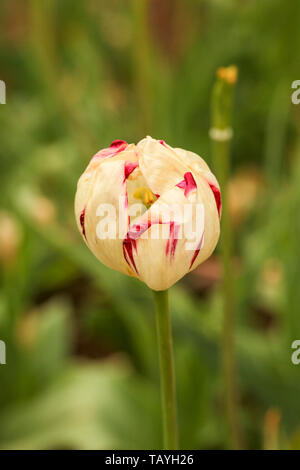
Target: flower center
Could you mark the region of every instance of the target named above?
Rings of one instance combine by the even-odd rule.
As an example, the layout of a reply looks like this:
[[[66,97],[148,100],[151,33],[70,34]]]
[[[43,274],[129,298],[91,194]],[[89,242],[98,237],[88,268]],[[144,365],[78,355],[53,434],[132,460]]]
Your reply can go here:
[[[139,187],[134,191],[133,195],[135,199],[140,199],[142,202],[147,208],[148,209],[157,199],[157,197],[155,195],[149,188],[142,186],[143,187]]]

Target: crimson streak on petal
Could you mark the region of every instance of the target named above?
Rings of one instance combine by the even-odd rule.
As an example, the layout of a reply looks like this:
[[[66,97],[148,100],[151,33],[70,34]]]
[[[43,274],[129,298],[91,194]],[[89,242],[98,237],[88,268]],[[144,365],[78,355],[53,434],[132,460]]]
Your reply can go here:
[[[86,240],[87,240],[86,235],[84,222],[85,220],[85,216],[86,206],[85,206],[82,211],[80,215],[80,224],[82,232],[83,235]]]
[[[166,247],[166,255],[168,256],[170,252],[171,261],[174,258],[177,244],[178,240],[179,225],[176,225],[174,221],[170,222],[170,236],[167,242]]]
[[[221,193],[219,189],[214,185],[210,183],[208,183],[214,195],[216,203],[219,216],[220,218],[221,216],[222,205],[221,198]]]
[[[133,253],[133,248],[136,253],[137,251],[136,240],[129,237],[131,236],[127,235],[127,236],[123,241],[123,254],[126,261],[129,265],[131,264],[135,270],[137,274],[139,274],[134,260]]]
[[[203,233],[200,240],[198,245],[195,251],[191,261],[189,269],[191,269],[197,257],[199,252],[202,247],[203,242],[204,232]]]
[[[126,161],[124,165],[124,182],[127,180],[130,175],[135,169],[135,168],[139,166],[138,162],[134,162]]]
[[[124,257],[126,261],[129,265],[131,264],[134,268],[137,274],[139,274],[134,260],[133,253],[133,248],[136,254],[137,252],[137,242],[138,238],[142,236],[144,232],[148,229],[154,224],[159,224],[163,223],[159,220],[154,222],[149,219],[149,220],[140,224],[134,224],[127,233],[126,237],[123,241],[123,251]]]
[[[184,175],[184,180],[177,184],[176,186],[182,189],[184,189],[184,193],[185,197],[188,197],[189,193],[192,191],[197,189],[197,185],[193,176],[191,172],[186,172]]]
[[[120,139],[116,139],[118,140],[114,140],[111,144],[110,147],[113,148],[113,147],[120,148],[118,147],[122,146],[124,147],[128,145],[126,141]]]
[[[128,233],[128,234],[132,239],[136,240],[142,236],[146,230],[148,230],[152,225],[166,223],[168,222],[163,222],[160,220],[152,221],[151,219],[147,219],[149,220],[145,221],[140,224],[134,224],[130,229]]]
[[[135,170],[135,168],[139,166],[138,162],[134,162],[126,161],[124,164],[124,175],[123,184],[126,185],[126,184],[126,182],[131,173]],[[128,197],[127,186],[126,186],[125,191],[125,209],[127,212],[128,208]],[[128,213],[128,224],[130,224],[130,216]]]
[[[118,153],[123,151],[124,150],[125,150],[128,145],[126,141],[120,140],[116,140],[111,143],[110,147],[101,150],[94,155],[93,158],[100,158],[104,159],[107,158],[112,157]]]

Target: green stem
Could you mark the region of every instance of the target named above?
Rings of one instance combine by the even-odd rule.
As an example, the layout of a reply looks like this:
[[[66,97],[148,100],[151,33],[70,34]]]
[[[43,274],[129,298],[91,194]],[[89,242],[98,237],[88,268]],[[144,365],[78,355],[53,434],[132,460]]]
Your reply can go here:
[[[174,363],[173,355],[172,336],[168,299],[168,290],[163,291],[153,291],[154,300],[156,309],[156,319],[158,344],[160,363],[161,389],[162,396],[163,414],[164,440],[164,449],[169,450],[174,450],[178,449],[178,431],[177,420],[176,397]]]
[[[238,423],[237,394],[235,380],[235,358],[234,335],[235,312],[234,289],[234,272],[232,264],[233,244],[233,237],[230,217],[228,211],[228,179],[230,168],[231,117],[233,91],[235,80],[231,81],[230,71],[231,67],[227,69],[222,69],[223,73],[217,80],[213,91],[212,102],[212,128],[211,132],[213,159],[218,180],[220,184],[222,197],[221,243],[220,243],[223,271],[223,355],[224,393],[226,413],[229,431],[230,447],[236,449],[240,448],[240,436]],[[227,70],[230,74],[228,79]]]
[[[133,29],[135,34],[133,52],[134,66],[135,74],[134,74],[139,116],[138,117],[138,124],[140,128],[141,135],[143,135],[151,133],[152,121],[152,113],[151,104],[152,100],[151,93],[151,67],[149,57],[151,56],[148,26],[148,16],[149,0],[132,0],[133,12],[133,18],[134,22]]]

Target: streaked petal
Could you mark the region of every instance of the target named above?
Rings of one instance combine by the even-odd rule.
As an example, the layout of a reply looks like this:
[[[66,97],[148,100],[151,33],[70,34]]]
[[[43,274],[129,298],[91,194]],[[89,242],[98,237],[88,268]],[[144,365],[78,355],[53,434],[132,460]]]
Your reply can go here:
[[[81,232],[83,231],[83,217],[82,215],[81,222],[79,217],[87,203],[93,190],[94,183],[100,165],[107,161],[108,155],[104,158],[95,158],[95,155],[79,179],[77,186],[77,190],[75,198],[75,208],[76,220],[78,227]],[[114,141],[108,149],[101,150],[98,154],[110,150],[109,159],[111,161],[127,161],[129,166],[130,162],[134,164],[138,162],[137,155],[134,144],[128,145],[126,142],[126,149],[121,151],[119,149],[125,146],[116,144],[114,142],[125,142],[123,141]]]
[[[137,143],[137,151],[139,155],[139,159],[140,169],[153,193],[161,195],[164,192],[170,189],[178,182],[182,180],[184,173],[189,169],[182,160],[171,147],[166,144],[151,138],[150,136]]]
[[[125,150],[128,146],[128,142],[121,140],[116,140],[111,143],[110,147],[101,150],[96,153],[92,158],[95,159],[103,159],[114,156],[115,155],[120,152]]]
[[[133,269],[129,266],[124,257],[123,248],[123,239],[128,230],[128,226],[127,179],[139,164],[121,160],[108,159],[99,165],[93,176],[93,183],[90,187],[88,196],[86,202],[83,206],[79,207],[82,200],[80,196],[81,187],[79,186],[76,198],[76,218],[82,232],[85,236],[88,247],[102,263],[111,268],[129,275],[135,275]],[[99,237],[100,233],[104,237],[104,232],[107,233],[107,238],[103,238]],[[84,217],[84,229],[83,226],[83,215]],[[110,227],[112,231],[108,233]]]
[[[190,170],[195,173],[202,176],[203,179],[207,182],[211,189],[214,195],[219,215],[220,218],[221,214],[221,197],[220,188],[217,180],[213,174],[210,170],[206,162],[198,155],[192,152],[179,148],[173,149],[180,155],[182,159]]]
[[[148,211],[138,218],[130,225],[125,243],[128,244],[131,239],[134,243],[131,247],[130,254],[132,258],[129,264],[133,264],[141,280],[154,290],[163,290],[168,288],[181,278],[189,271],[193,269],[206,259],[213,251],[219,237],[219,220],[213,194],[206,182],[199,177],[193,175],[196,186],[196,194],[185,194],[185,189],[175,186],[170,190],[166,191],[151,207]],[[193,241],[194,249],[188,249],[186,233],[183,225],[188,222],[184,210],[184,205],[189,205],[192,217],[196,218],[196,203],[203,204],[204,208],[204,220]],[[179,214],[171,212],[174,207],[180,208]]]

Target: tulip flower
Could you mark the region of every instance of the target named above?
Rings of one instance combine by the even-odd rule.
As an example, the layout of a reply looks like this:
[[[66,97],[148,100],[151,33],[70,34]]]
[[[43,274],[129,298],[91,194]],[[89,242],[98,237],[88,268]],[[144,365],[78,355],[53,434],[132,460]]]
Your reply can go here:
[[[163,141],[146,137],[136,145],[120,140],[113,141],[111,146],[100,151],[94,155],[78,182],[75,204],[75,212],[77,224],[87,246],[102,263],[111,268],[139,279],[153,290],[157,313],[157,324],[160,359],[164,417],[164,426],[165,448],[177,448],[177,429],[173,359],[167,289],[209,257],[217,244],[220,232],[221,199],[219,184],[204,160],[194,153],[180,148],[173,148]]]
[[[95,155],[79,180],[75,203],[76,220],[79,228],[88,247],[101,262],[111,268],[139,279],[144,282],[153,290],[164,290],[170,287],[187,273],[194,269],[211,255],[218,241],[220,229],[219,219],[221,211],[220,189],[216,179],[203,159],[191,152],[177,148],[172,148],[164,142],[147,137],[135,145],[118,140],[113,142],[109,148],[102,150]],[[185,206],[190,208],[190,224],[194,226],[197,213],[194,209],[198,204],[203,206],[203,218],[200,233],[196,234],[194,249],[187,250],[188,239],[185,233],[179,235],[186,220],[180,220],[180,216],[184,217]],[[113,210],[105,219],[113,218],[112,223],[123,220],[123,237],[117,227],[110,237],[97,237],[100,217],[110,205]],[[143,203],[146,210],[137,217],[130,216],[130,208],[139,201]],[[176,206],[180,214],[172,214],[172,208]],[[170,207],[170,217],[165,217]]]

